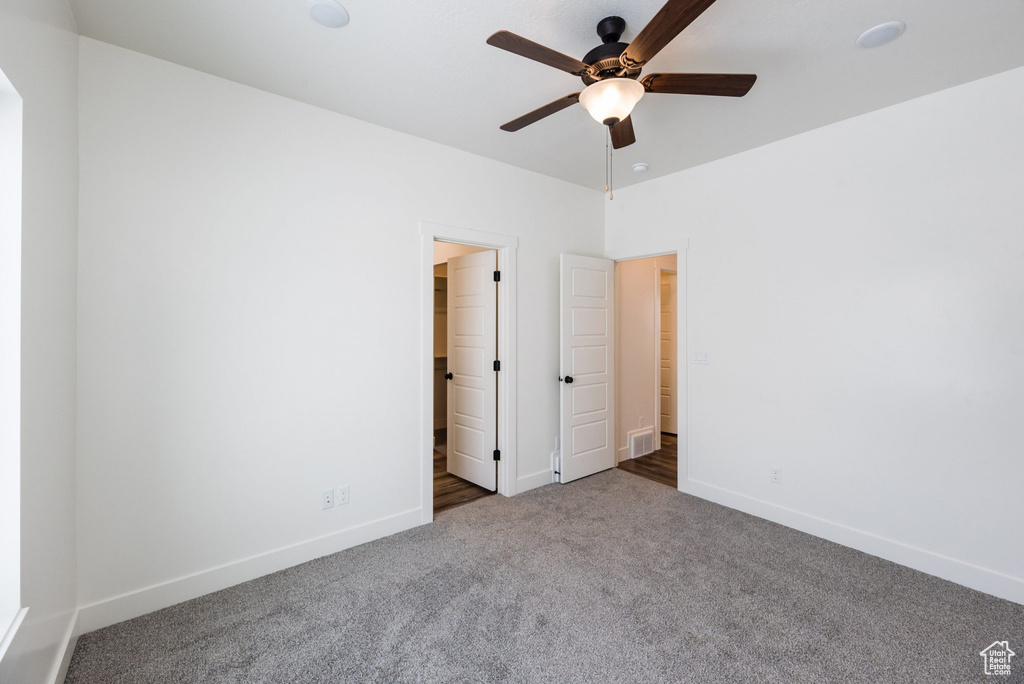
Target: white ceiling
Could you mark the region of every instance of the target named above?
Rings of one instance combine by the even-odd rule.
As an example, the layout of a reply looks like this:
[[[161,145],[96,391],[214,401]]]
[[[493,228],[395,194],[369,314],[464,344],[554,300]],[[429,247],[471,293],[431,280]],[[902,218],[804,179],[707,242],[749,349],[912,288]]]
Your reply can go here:
[[[596,189],[604,187],[605,130],[576,105],[513,134],[498,130],[502,123],[583,87],[578,78],[484,44],[490,34],[503,28],[578,58],[599,43],[594,27],[601,18],[613,14],[625,18],[627,43],[661,6],[663,0],[441,0],[343,0],[352,22],[344,29],[325,29],[308,19],[306,0],[69,0],[83,35],[477,154]],[[1024,65],[1024,0],[719,0],[644,68],[644,72],[755,72],[759,78],[752,91],[743,99],[647,94],[633,113],[638,143],[615,154],[616,186],[623,186],[687,168],[905,100]],[[869,51],[854,46],[860,32],[890,19],[905,21],[908,31],[897,42]],[[646,161],[651,169],[641,176],[630,171],[633,161]]]

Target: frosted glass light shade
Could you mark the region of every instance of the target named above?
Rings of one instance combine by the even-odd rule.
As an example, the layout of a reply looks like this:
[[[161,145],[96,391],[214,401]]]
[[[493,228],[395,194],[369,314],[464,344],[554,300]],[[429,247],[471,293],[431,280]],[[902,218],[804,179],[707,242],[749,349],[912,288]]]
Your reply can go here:
[[[580,94],[579,102],[596,121],[608,125],[612,125],[626,118],[644,94],[644,87],[637,81],[626,78],[608,78],[590,85]]]

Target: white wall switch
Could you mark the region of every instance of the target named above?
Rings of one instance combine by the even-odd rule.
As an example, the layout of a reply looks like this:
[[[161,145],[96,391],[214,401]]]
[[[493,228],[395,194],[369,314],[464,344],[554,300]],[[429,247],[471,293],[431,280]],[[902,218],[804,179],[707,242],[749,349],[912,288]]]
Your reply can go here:
[[[338,505],[344,505],[349,503],[350,497],[350,485],[344,485],[336,488],[336,500]]]
[[[692,363],[702,365],[710,365],[709,354],[707,351],[694,351],[692,354]]]
[[[334,506],[334,493],[333,489],[323,490],[322,497],[322,508],[326,509],[330,508]]]

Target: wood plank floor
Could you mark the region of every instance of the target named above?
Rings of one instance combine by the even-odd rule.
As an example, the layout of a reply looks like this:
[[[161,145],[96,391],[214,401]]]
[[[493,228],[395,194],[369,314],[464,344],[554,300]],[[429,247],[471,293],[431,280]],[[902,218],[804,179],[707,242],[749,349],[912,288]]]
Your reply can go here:
[[[472,502],[495,493],[462,479],[447,472],[446,439],[446,429],[435,430],[435,448],[433,454],[433,474],[434,504],[433,509],[435,515],[442,511]]]
[[[677,437],[668,433],[662,433],[662,442],[661,449],[650,454],[633,459],[624,460],[618,464],[618,468],[653,481],[676,488],[678,484],[678,476]]]

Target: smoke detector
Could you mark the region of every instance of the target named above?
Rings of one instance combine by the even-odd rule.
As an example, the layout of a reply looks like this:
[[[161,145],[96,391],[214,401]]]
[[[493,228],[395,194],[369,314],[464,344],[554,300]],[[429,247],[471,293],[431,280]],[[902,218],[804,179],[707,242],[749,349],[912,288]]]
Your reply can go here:
[[[348,24],[350,19],[347,10],[339,3],[334,0],[309,0],[308,5],[309,13],[312,19],[323,26],[330,28],[341,28]]]
[[[891,21],[879,25],[867,30],[858,38],[856,43],[858,47],[865,48],[872,48],[882,46],[895,40],[901,36],[906,29],[905,23],[898,21]]]

